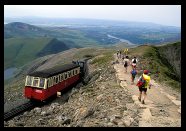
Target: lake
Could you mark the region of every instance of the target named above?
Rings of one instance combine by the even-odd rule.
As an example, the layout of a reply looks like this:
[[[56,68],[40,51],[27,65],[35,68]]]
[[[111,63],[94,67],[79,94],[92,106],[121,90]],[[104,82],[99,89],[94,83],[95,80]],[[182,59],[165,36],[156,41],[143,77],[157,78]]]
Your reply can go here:
[[[14,67],[10,67],[12,68],[7,68],[9,69],[4,70],[4,80],[6,80],[13,77],[14,76],[14,72],[18,69]]]
[[[116,37],[112,35],[107,34],[107,36],[111,38],[118,39],[122,42],[128,43],[130,45],[136,45],[128,40],[121,38]]]

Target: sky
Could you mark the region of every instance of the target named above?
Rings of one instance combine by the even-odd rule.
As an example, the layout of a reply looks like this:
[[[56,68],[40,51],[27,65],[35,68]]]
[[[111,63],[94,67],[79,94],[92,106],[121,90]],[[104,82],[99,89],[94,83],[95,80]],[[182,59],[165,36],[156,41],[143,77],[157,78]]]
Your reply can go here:
[[[181,27],[181,5],[4,5],[4,17],[13,17],[34,16],[41,17],[62,18],[82,18],[101,19],[127,21],[149,22],[160,24],[164,25]]]

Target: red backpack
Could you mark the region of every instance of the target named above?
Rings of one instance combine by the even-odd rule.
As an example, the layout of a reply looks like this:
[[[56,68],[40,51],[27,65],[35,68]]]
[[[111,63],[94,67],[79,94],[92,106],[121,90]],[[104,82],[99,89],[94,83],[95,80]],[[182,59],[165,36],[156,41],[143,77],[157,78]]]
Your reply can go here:
[[[140,88],[145,86],[146,81],[143,77],[143,74],[140,78],[140,79],[136,85],[137,86]]]

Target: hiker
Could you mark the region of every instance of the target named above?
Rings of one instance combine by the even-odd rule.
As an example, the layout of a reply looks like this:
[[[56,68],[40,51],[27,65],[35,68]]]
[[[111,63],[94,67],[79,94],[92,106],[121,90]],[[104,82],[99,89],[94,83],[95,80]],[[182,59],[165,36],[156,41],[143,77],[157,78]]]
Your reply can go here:
[[[149,71],[148,70],[144,70],[144,72],[140,77],[138,80],[137,86],[139,87],[139,95],[138,99],[141,103],[142,101],[142,104],[145,104],[145,100],[147,95],[146,91],[147,93],[147,88],[148,86],[150,90],[151,86],[150,81]],[[144,96],[142,100],[142,94]]]
[[[122,56],[121,51],[121,50],[119,50],[119,57],[121,60],[121,54]]]
[[[117,57],[119,60],[119,50],[117,50]]]
[[[124,54],[127,55],[128,55],[128,48],[126,49],[124,49]]]
[[[131,64],[133,69],[134,67],[136,70],[136,65],[138,61],[136,57],[134,56],[133,60],[132,58],[132,63]]]
[[[122,55],[122,60],[123,62],[125,57],[123,53]]]
[[[127,55],[126,58],[124,58],[123,62],[124,60],[124,66],[126,70],[127,73],[127,68],[129,64],[129,57]]]
[[[132,68],[131,73],[131,85],[134,84],[135,77],[137,73],[137,72],[136,68]]]

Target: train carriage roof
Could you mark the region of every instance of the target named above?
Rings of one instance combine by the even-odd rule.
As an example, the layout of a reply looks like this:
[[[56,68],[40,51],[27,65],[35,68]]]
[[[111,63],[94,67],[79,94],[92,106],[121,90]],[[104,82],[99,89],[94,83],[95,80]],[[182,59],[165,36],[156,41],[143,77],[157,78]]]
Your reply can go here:
[[[37,71],[32,72],[28,74],[29,76],[40,77],[46,78],[52,76],[56,75],[63,72],[70,70],[74,68],[79,67],[79,65],[75,64],[68,64],[64,65],[56,67],[43,70]]]

